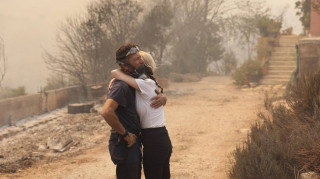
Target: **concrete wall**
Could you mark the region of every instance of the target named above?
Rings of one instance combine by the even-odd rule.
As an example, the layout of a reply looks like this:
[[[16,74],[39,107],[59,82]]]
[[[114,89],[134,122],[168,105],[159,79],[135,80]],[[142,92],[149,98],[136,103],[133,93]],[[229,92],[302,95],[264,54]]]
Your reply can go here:
[[[62,107],[72,102],[78,102],[86,100],[86,96],[84,90],[82,86],[75,86],[73,87],[65,88],[61,89],[48,91],[45,95],[46,95],[46,99],[45,108],[47,111],[51,111]]]
[[[299,76],[306,75],[304,74],[310,73],[314,73],[319,71],[320,67],[320,38],[318,37],[316,38],[309,38],[301,39],[298,41],[299,51],[299,56],[300,54],[299,61]]]
[[[310,19],[310,35],[314,37],[316,36],[320,36],[320,14],[316,13],[318,12],[312,11],[311,10]]]
[[[6,99],[0,101],[0,127],[7,124],[14,123],[20,119],[30,116],[35,115],[41,114],[45,111],[44,110],[42,106],[42,95],[40,94],[31,94],[33,95],[29,95],[13,98]]]
[[[81,102],[88,100],[93,100],[99,96],[103,96],[106,92],[106,84],[99,84],[103,87],[100,90],[97,97],[97,91],[94,92],[94,95],[91,94],[91,86],[86,87],[82,86],[74,86],[66,88],[54,90],[47,91],[42,93],[34,94],[18,97],[0,100],[0,127],[6,125],[14,124],[21,119],[28,117],[45,113],[65,106],[70,103],[74,103]]]

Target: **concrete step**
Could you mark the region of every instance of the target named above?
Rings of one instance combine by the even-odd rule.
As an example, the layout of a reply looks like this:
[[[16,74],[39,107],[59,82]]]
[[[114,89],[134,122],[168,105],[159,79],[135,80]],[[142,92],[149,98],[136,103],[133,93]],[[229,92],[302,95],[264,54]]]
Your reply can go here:
[[[289,71],[293,71],[297,68],[296,67],[295,65],[285,66],[286,65],[282,66],[274,65],[269,65],[268,69],[271,70],[280,70]]]
[[[268,73],[266,74],[270,75],[274,75],[287,76],[285,75],[291,76],[291,74],[292,74],[294,70],[268,70]]]
[[[285,80],[264,80],[264,79],[259,83],[262,85],[274,85],[283,84],[287,84],[289,81],[289,79]]]
[[[295,50],[295,47],[293,46],[277,46],[279,47],[274,47],[274,49],[285,50]],[[281,44],[280,43],[280,45],[281,45]]]
[[[264,80],[260,81],[260,84],[263,85],[271,85],[282,84],[286,84],[291,80],[289,79],[286,79],[282,80]]]
[[[273,52],[284,52],[291,53],[289,52],[294,53],[296,52],[296,49],[292,47],[277,47],[275,48],[274,48]]]
[[[272,54],[272,56],[294,56],[295,58],[296,54],[296,51],[290,51],[288,52],[284,51],[286,52],[280,51],[273,51]]]
[[[275,75],[270,74],[266,75],[264,79],[267,80],[286,80],[291,78],[291,75]]]
[[[269,80],[274,79],[278,79],[285,80],[291,77],[291,74],[290,76],[288,75],[277,75],[267,74],[264,79],[268,79]]]
[[[296,35],[295,35],[281,35],[280,38],[291,39],[296,39],[300,37]]]
[[[279,38],[279,42],[296,42],[300,39],[299,38],[298,36],[289,36],[291,37],[287,36],[282,36]]]
[[[292,61],[269,61],[269,66],[296,66],[296,62]]]
[[[294,44],[298,42],[298,39],[290,39],[284,38],[280,38],[279,41],[280,45],[282,43],[294,43]]]
[[[295,48],[297,42],[282,42],[280,43],[279,41],[279,46],[282,47],[288,47]]]
[[[291,35],[291,36],[287,35],[289,36],[281,36],[279,40],[279,45],[278,47],[274,47],[274,52],[273,50],[272,55],[270,58],[269,65],[269,69],[267,75],[263,77],[263,78],[260,83],[263,85],[269,85],[286,84],[288,83],[290,79],[292,74],[296,68],[296,51],[295,46],[298,41],[298,36]]]
[[[296,57],[294,56],[271,56],[270,61],[295,61],[296,59]]]

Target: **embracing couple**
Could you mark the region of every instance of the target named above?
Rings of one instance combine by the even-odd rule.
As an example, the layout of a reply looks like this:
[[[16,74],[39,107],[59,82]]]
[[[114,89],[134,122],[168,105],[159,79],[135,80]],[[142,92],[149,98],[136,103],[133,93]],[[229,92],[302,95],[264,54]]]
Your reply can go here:
[[[142,160],[144,172],[146,179],[165,179],[170,178],[170,158],[172,151],[172,145],[167,131],[165,125],[164,110],[163,105],[165,105],[167,100],[166,96],[162,94],[162,88],[157,82],[154,77],[154,73],[156,66],[154,60],[150,54],[139,50],[136,44],[128,43],[123,45],[116,51],[116,61],[119,65],[120,69],[113,70],[111,73],[113,78],[109,85],[109,92],[108,97],[102,109],[101,113],[108,124],[112,127],[109,143],[109,150],[112,161],[117,165],[116,170],[117,179],[141,179],[141,162]],[[143,155],[141,151],[143,145]]]

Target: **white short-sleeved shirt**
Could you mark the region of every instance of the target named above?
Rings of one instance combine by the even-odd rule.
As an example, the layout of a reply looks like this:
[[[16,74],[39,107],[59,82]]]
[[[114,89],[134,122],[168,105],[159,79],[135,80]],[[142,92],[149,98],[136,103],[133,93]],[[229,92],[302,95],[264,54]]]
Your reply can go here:
[[[137,113],[139,114],[141,126],[142,129],[149,128],[153,128],[164,127],[165,125],[164,110],[163,106],[160,107],[155,109],[150,106],[152,102],[151,99],[152,97],[157,96],[155,89],[157,89],[158,88],[155,83],[152,79],[144,79],[146,80],[140,79],[135,79],[139,87],[140,91],[136,90],[136,103]]]

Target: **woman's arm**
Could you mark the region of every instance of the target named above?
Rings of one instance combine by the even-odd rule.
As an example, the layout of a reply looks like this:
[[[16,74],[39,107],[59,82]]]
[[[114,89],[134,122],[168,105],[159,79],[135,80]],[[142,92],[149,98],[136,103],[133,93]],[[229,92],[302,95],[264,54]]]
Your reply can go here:
[[[117,70],[112,70],[111,73],[112,77],[125,82],[126,83],[130,86],[140,91],[140,89],[135,79],[132,77],[126,74],[119,69],[115,69]]]

